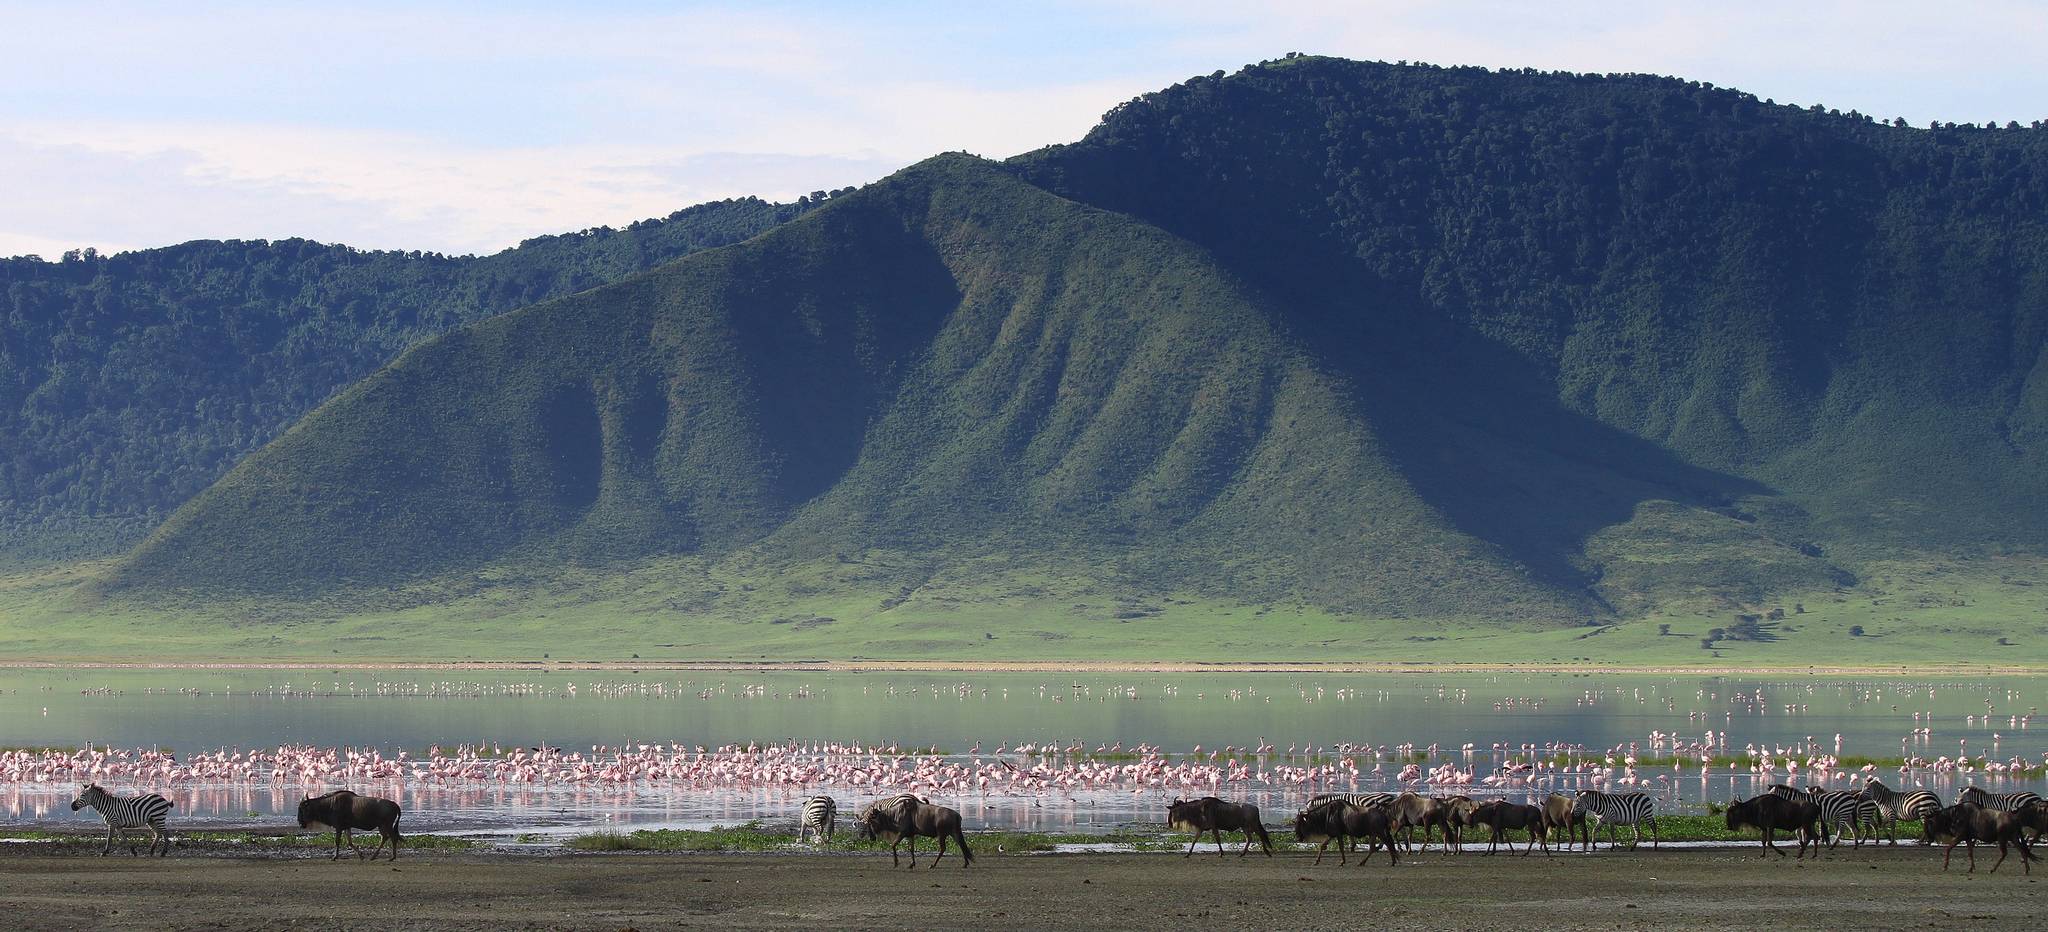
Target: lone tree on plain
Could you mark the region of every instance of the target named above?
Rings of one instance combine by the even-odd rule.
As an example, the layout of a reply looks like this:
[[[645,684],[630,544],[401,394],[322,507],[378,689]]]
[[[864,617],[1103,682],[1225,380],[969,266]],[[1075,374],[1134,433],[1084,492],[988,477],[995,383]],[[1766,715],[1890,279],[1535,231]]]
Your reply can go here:
[[[1849,630],[1849,635],[1853,637],[1860,637],[1864,636],[1864,628],[1860,625],[1852,625]]]

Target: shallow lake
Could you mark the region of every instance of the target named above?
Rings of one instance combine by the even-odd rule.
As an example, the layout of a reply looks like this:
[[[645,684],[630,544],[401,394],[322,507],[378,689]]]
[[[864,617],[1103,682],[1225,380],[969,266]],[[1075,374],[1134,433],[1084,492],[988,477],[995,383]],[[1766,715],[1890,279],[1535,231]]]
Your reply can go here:
[[[119,793],[151,788],[174,799],[184,820],[271,825],[287,819],[302,795],[334,785],[337,774],[253,758],[301,745],[366,756],[356,789],[402,798],[412,829],[580,833],[595,825],[695,826],[787,817],[810,792],[833,793],[847,810],[866,798],[910,788],[961,809],[973,824],[1082,831],[1158,821],[1166,800],[1204,791],[1185,782],[1202,767],[1224,774],[1214,792],[1261,800],[1274,824],[1315,791],[1421,790],[1515,797],[1598,785],[1656,793],[1660,809],[1698,812],[1704,800],[1751,794],[1762,782],[1810,782],[1798,767],[1820,754],[1883,759],[1873,772],[1892,785],[2048,790],[2039,771],[2048,743],[2036,719],[2042,681],[2026,677],[1941,680],[1578,674],[1044,674],[485,672],[426,670],[0,670],[0,747],[112,750],[103,781]],[[80,771],[25,767],[0,777],[0,820],[17,825],[84,820],[67,808]],[[1700,754],[1740,758],[1753,749],[1775,763],[1760,779],[1745,763],[1698,768]],[[1983,772],[1984,760],[2032,763],[2022,777]],[[462,759],[463,773],[429,773],[435,760]],[[1516,771],[1518,764],[1563,760],[1565,767]],[[1861,786],[1861,773],[1838,775],[1830,785]],[[1629,771],[1627,756],[1664,762]],[[1901,774],[1897,757],[1928,762]],[[1971,758],[1969,772],[1936,761]]]

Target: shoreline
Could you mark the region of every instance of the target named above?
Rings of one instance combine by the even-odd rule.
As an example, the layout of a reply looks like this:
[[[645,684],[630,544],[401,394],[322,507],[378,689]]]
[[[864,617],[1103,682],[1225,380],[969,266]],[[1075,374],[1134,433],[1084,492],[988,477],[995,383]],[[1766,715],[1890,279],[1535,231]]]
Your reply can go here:
[[[915,871],[884,856],[774,856],[719,854],[532,857],[409,852],[399,861],[332,863],[314,848],[291,858],[40,856],[0,846],[11,904],[48,929],[279,928],[595,929],[700,927],[721,930],[810,928],[1026,928],[1087,930],[1149,927],[1328,928],[1343,925],[1485,928],[1516,926],[1559,930],[1636,928],[1893,928],[1901,924],[2037,930],[2046,888],[2013,868],[1990,874],[1993,853],[1969,876],[1963,862],[1944,873],[1938,850],[1916,848],[1830,853],[1819,859],[1761,858],[1755,850],[1697,849],[1537,856],[1433,853],[1347,866],[1303,852],[1250,857],[1107,853],[1022,856],[977,848],[972,870],[950,853],[941,863],[922,845]],[[346,892],[345,903],[323,892]]]
[[[1047,661],[837,660],[812,659],[774,661],[570,660],[400,660],[384,662],[317,662],[305,660],[185,661],[112,661],[0,660],[0,670],[402,670],[463,670],[549,672],[600,672],[987,673],[1117,674],[1122,673],[1471,674],[1504,673],[1725,676],[1768,675],[1859,676],[2030,676],[2048,673],[2048,667],[1986,664],[1806,665],[1594,664],[1401,661]]]

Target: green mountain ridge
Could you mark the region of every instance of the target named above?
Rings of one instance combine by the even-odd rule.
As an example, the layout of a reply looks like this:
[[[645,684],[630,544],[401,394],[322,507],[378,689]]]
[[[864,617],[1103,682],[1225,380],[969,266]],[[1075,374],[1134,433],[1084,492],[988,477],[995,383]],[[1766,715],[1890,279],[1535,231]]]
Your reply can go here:
[[[954,654],[1020,635],[1059,656],[1058,643],[1155,644],[1180,636],[1252,653],[1360,644],[1361,631],[1560,630],[1632,619],[1730,616],[1803,599],[1878,611],[1903,588],[1923,612],[1969,618],[1972,632],[2042,633],[2038,611],[1998,622],[1970,604],[2028,606],[2048,532],[2048,130],[1894,126],[1672,79],[1500,72],[1293,58],[1191,81],[1118,107],[1084,140],[999,163],[942,155],[739,243],[694,254],[623,281],[461,327],[415,346],[242,461],[80,592],[91,610],[228,612],[250,630],[360,615],[367,637],[431,638],[457,630],[534,640],[564,617],[621,644],[640,636],[718,655],[729,644]]]
[[[367,375],[412,343],[491,315],[621,278],[702,248],[744,240],[813,206],[811,200],[783,206],[748,198],[705,204],[619,230],[604,228],[527,240],[517,247],[484,257],[359,250],[307,241],[204,241],[108,256],[78,251],[55,263],[27,256],[0,260],[0,492],[0,566],[115,554],[131,547],[168,514],[333,393]]]

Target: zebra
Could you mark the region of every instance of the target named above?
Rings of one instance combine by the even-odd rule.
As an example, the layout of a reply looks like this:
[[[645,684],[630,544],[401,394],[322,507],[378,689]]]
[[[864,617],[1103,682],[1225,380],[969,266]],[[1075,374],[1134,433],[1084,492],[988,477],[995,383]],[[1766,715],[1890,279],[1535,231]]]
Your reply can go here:
[[[1630,825],[1634,831],[1634,844],[1639,846],[1643,823],[1649,824],[1654,848],[1660,846],[1652,802],[1647,794],[1639,792],[1615,794],[1597,790],[1581,790],[1574,799],[1574,814],[1590,817],[1608,827],[1611,847],[1617,844],[1614,825]],[[1589,836],[1595,834],[1589,828]]]
[[[1801,790],[1782,784],[1774,784],[1769,789],[1770,793],[1795,801],[1811,801],[1819,810],[1824,839],[1831,848],[1838,845],[1840,837],[1845,833],[1854,837],[1854,846],[1860,846],[1868,833],[1873,841],[1875,830],[1881,820],[1882,809],[1876,801],[1856,792],[1830,790],[1816,786]],[[1826,839],[1826,833],[1831,827],[1835,833],[1834,839]]]
[[[929,802],[912,793],[903,793],[895,796],[876,799],[863,806],[857,813],[855,821],[860,822],[865,822],[869,814],[878,811],[894,812],[902,808],[906,802],[924,804]]]
[[[1938,795],[1926,790],[1894,791],[1875,777],[1867,781],[1863,794],[1878,805],[1881,823],[1888,828],[1891,844],[1897,845],[1897,825],[1899,821],[1922,821],[1926,814],[1943,808]]]
[[[1389,805],[1397,798],[1397,794],[1381,792],[1362,794],[1321,794],[1311,797],[1308,808],[1312,809],[1331,800],[1343,800],[1349,805],[1360,809]]]
[[[2041,796],[2030,791],[2002,794],[1991,794],[1974,785],[1962,790],[1958,798],[1958,803],[1972,803],[1986,809],[2018,813],[2032,806],[2048,806]],[[2034,835],[2033,841],[2039,841],[2041,834],[2037,829]]]
[[[149,852],[153,856],[168,855],[170,838],[164,820],[174,805],[162,796],[153,793],[130,797],[115,796],[95,784],[84,784],[70,807],[75,812],[88,806],[96,810],[107,825],[108,833],[102,853],[103,857],[110,853],[117,831],[125,843],[128,829],[148,826],[153,832]],[[131,855],[136,855],[134,846],[129,844]]]
[[[1958,803],[1970,803],[1986,809],[2016,812],[2028,806],[2042,802],[2042,796],[2029,791],[2004,794],[1991,794],[1975,786],[1970,786],[1961,791],[1958,798]]]
[[[808,833],[814,833],[820,841],[828,843],[832,840],[837,810],[837,803],[831,796],[821,795],[812,797],[805,802],[800,820],[798,842],[802,844]]]

